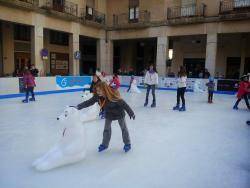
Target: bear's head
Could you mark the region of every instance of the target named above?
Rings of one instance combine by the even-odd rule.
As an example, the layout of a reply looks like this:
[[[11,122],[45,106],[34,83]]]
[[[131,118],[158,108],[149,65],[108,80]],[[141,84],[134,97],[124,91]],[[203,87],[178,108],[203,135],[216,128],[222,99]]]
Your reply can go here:
[[[57,120],[62,121],[60,122],[70,121],[72,122],[77,120],[78,122],[79,116],[79,112],[75,107],[71,107],[67,106],[63,112],[62,114],[57,117]]]

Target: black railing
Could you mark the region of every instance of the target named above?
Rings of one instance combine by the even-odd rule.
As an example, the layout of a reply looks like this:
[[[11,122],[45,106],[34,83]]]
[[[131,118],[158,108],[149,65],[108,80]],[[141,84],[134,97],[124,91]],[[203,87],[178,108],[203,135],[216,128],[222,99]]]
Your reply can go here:
[[[169,7],[167,10],[167,19],[175,19],[189,17],[204,17],[205,15],[205,11],[206,5],[204,4],[199,4],[201,5],[195,4],[191,4],[193,5],[183,6],[173,7]]]
[[[224,0],[220,2],[220,14],[235,12],[250,11],[250,0]]]
[[[138,24],[142,24],[147,25],[145,24],[150,23],[150,12],[146,10],[142,11],[140,11],[138,12],[138,16],[137,18],[133,18],[133,19],[129,17],[129,13],[125,13],[117,15],[113,15],[113,26],[117,27],[118,26],[127,26],[133,24],[133,25]]]
[[[81,14],[80,18],[85,21],[87,20],[93,22],[104,25],[105,24],[105,20],[106,18],[104,13],[99,12],[95,10],[94,11],[93,9],[91,14],[87,13],[86,14],[86,9],[81,9]]]
[[[44,8],[45,8],[60,12],[68,14],[74,16],[78,16],[78,5],[74,3],[66,1],[64,1],[64,2],[60,4],[61,3],[54,3],[53,0],[46,0],[44,5],[41,6]]]
[[[28,3],[34,5],[36,2],[36,0],[19,0],[17,1]]]

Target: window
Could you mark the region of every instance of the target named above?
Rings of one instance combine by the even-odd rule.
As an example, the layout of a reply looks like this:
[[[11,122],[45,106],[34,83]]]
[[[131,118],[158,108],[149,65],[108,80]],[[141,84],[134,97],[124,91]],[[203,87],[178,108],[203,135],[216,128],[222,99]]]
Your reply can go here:
[[[93,8],[91,7],[86,6],[86,12],[88,16],[93,16]]]
[[[29,26],[19,25],[14,25],[14,40],[30,41],[31,39],[31,30]]]
[[[186,17],[190,16],[194,16],[196,11],[196,0],[181,0],[181,16],[185,17],[188,16]]]
[[[94,9],[95,5],[95,1],[93,0],[87,0],[86,5],[86,15],[89,16],[93,16]]]
[[[69,35],[66,33],[54,31],[50,31],[50,43],[52,44],[61,45],[68,46],[69,42]]]
[[[139,18],[139,0],[129,0],[129,20],[135,22],[137,22]]]

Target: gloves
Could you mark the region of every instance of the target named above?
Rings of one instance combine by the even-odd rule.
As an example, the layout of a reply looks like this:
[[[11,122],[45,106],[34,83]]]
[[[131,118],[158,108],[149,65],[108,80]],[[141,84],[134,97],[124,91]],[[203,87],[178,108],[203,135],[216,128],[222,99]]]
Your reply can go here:
[[[135,119],[135,115],[133,114],[134,115],[130,115],[130,119],[136,120]]]

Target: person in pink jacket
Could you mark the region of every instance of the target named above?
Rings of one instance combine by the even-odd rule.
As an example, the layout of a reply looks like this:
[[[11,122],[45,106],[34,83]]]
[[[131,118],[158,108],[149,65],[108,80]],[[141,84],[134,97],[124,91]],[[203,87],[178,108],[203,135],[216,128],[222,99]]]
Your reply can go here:
[[[109,85],[114,89],[116,89],[116,90],[120,88],[120,82],[119,78],[117,74],[114,74],[113,79],[111,81]]]
[[[243,75],[241,78],[241,80],[238,91],[237,96],[238,99],[235,104],[233,108],[233,109],[238,110],[238,105],[241,100],[244,99],[248,109],[250,110],[250,105],[248,99],[248,95],[250,92],[250,87],[249,76],[247,75]]]
[[[34,88],[36,86],[35,82],[35,78],[34,77],[29,70],[25,70],[24,72],[23,79],[24,85],[26,92],[26,97],[22,102],[24,103],[28,103],[29,100],[31,101],[35,101]],[[32,97],[29,99],[28,96],[29,98],[29,94],[30,92]]]

